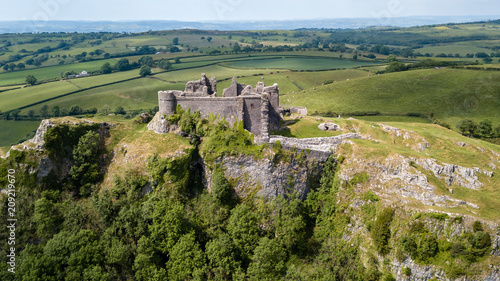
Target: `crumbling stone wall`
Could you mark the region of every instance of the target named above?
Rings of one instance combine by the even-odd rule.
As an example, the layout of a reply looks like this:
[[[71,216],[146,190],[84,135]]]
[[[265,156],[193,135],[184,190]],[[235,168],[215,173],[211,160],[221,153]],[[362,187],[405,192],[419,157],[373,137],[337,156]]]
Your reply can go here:
[[[160,113],[168,116],[174,113],[177,105],[185,109],[190,108],[192,112],[199,111],[202,117],[207,117],[211,112],[225,118],[231,126],[236,120],[243,121],[245,129],[260,137],[268,138],[269,134],[269,130],[274,130],[279,129],[279,124],[282,118],[279,106],[279,91],[277,83],[272,86],[266,87],[263,82],[259,82],[254,89],[251,85],[240,84],[233,78],[231,87],[223,90],[223,97],[216,97],[216,81],[215,77],[208,79],[206,75],[202,74],[201,80],[189,81],[186,85],[185,91],[161,91],[158,93],[159,101],[159,109]]]

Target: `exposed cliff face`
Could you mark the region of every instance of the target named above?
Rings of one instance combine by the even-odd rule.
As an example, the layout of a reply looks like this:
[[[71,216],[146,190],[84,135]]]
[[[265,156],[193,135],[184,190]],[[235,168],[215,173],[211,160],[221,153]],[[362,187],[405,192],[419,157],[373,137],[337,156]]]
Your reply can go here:
[[[267,198],[271,198],[291,193],[296,192],[301,199],[305,199],[311,187],[317,185],[324,163],[325,162],[312,157],[305,157],[301,159],[287,159],[287,161],[273,161],[268,158],[256,159],[250,156],[233,156],[220,159],[218,163],[222,165],[226,177],[232,184],[237,195],[241,197],[246,197],[253,194]],[[211,176],[211,172],[205,162],[206,184],[210,191],[212,186]]]
[[[148,130],[152,130],[157,133],[160,134],[165,134],[170,132],[179,133],[180,133],[180,129],[177,125],[173,125],[168,122],[165,118],[164,115],[159,112],[157,112],[153,118],[148,124],[147,126]]]
[[[44,141],[44,137],[48,129],[52,128],[59,125],[67,125],[74,126],[82,124],[89,125],[95,124],[97,123],[89,120],[72,118],[66,118],[62,119],[48,119],[42,120],[36,132],[34,137],[26,142],[27,145],[23,145],[23,149],[30,149],[43,150]],[[54,163],[49,157],[42,155],[39,162],[37,174],[37,179],[40,180],[48,176],[53,171],[57,169],[60,176],[65,177],[67,176],[70,168],[73,164],[71,159],[64,158],[61,163]],[[114,126],[114,124],[102,122],[97,132],[100,136],[102,142],[107,136],[108,138],[110,128]]]

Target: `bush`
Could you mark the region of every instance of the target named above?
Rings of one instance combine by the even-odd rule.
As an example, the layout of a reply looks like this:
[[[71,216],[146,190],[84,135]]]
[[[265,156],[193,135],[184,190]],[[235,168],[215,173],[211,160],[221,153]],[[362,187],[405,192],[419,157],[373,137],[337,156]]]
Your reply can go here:
[[[139,74],[141,77],[145,77],[150,75],[152,74],[151,69],[151,67],[147,65],[143,65],[140,70]]]
[[[480,221],[474,221],[472,228],[473,226],[473,230],[474,232],[483,231],[483,229],[482,225]]]
[[[437,237],[428,231],[423,222],[419,221],[410,224],[408,233],[402,237],[401,242],[403,248],[413,259],[417,261],[426,262],[429,258],[433,257],[438,253],[439,249],[439,245],[437,241]]]
[[[212,193],[213,195],[220,204],[226,204],[230,203],[231,198],[232,194],[232,188],[230,184],[226,178],[225,179],[224,173],[220,168],[216,168],[212,176]]]
[[[472,120],[468,119],[463,119],[465,120],[461,120],[456,124],[456,128],[459,129],[462,134],[471,137],[474,135],[475,135],[478,125]]]
[[[27,75],[25,81],[28,85],[35,85],[37,82],[37,80],[35,76],[31,75]]]
[[[380,254],[385,255],[389,253],[390,249],[388,244],[391,234],[390,230],[390,226],[394,212],[393,208],[384,208],[378,216],[372,228],[371,232],[371,236],[377,250]]]
[[[114,114],[117,115],[122,115],[126,114],[126,112],[122,106],[119,106],[115,109]]]

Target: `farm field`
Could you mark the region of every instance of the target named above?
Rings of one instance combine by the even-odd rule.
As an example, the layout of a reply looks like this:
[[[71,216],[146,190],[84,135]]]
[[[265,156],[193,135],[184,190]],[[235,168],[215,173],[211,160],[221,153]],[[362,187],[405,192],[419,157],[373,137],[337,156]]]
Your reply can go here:
[[[448,44],[441,44],[437,46],[428,46],[420,48],[414,50],[423,54],[428,53],[436,55],[443,53],[448,55],[450,53],[454,55],[459,54],[462,56],[466,56],[466,54],[474,54],[480,52],[491,53],[491,49],[485,48],[484,42],[479,41],[474,41],[470,42],[460,42]]]
[[[252,60],[248,60],[228,63],[227,66],[237,68],[276,68],[283,69],[306,70],[340,69],[347,68],[351,68],[363,66],[372,65],[372,62],[330,59],[318,58],[294,58],[284,57],[282,58],[271,58]]]
[[[500,125],[500,73],[469,70],[447,69],[433,70],[419,70],[393,73],[376,76],[358,78],[320,87],[316,91],[308,90],[304,93],[293,95],[285,95],[282,99],[289,99],[291,104],[308,107],[309,113],[317,112],[324,113],[329,111],[340,114],[363,111],[368,112],[378,111],[383,114],[389,115],[393,114],[420,113],[427,115],[433,114],[435,118],[445,121],[453,126],[461,119],[470,118],[478,122],[488,118],[496,125]]]
[[[5,73],[0,73],[0,86],[5,85],[20,84],[24,84],[27,75],[33,75],[39,80],[48,80],[56,78],[60,78],[62,73],[69,71],[74,71],[78,73],[84,70],[88,72],[100,70],[102,65],[107,62],[110,62],[112,65],[116,63],[116,59],[110,59],[106,60],[101,60],[86,62],[75,64],[60,65],[21,71],[9,72]]]
[[[36,130],[40,124],[40,121],[12,121],[0,120],[0,147],[7,147],[18,143],[20,139],[24,138],[27,134]]]

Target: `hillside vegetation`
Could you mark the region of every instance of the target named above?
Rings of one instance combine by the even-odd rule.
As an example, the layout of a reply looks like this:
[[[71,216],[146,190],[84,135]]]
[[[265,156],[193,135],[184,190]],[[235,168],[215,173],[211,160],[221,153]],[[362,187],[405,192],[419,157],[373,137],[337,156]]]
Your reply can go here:
[[[309,89],[304,93],[283,96],[281,100],[290,100],[286,103],[307,107],[309,112],[316,112],[320,115],[330,111],[339,114],[351,114],[357,112],[378,112],[389,115],[404,115],[408,113],[419,113],[443,120],[454,126],[459,119],[468,118],[478,121],[485,119],[491,119],[496,125],[500,124],[500,73],[457,69],[432,69],[428,70],[417,70],[365,77],[342,81],[321,87],[315,90]]]

